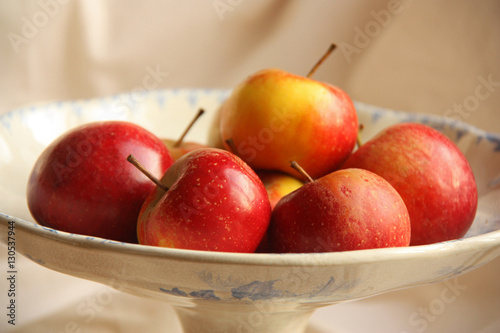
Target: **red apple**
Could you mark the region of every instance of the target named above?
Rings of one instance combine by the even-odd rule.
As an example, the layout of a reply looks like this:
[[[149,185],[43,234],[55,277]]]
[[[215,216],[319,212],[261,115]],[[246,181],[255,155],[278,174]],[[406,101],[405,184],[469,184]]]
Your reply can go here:
[[[136,230],[137,218],[141,207],[146,197],[155,187],[147,178],[126,161],[127,154],[132,153],[142,160],[145,166],[155,175],[161,176],[172,163],[171,156],[162,141],[149,131],[133,123],[117,121],[104,121],[82,125],[61,135],[44,150],[37,160],[31,173],[27,186],[27,196],[28,206],[33,217],[40,224],[64,231],[127,242],[137,242]]]
[[[381,177],[368,171],[359,169],[347,169],[334,172],[304,185],[281,199],[273,210],[271,223],[269,229],[269,244],[272,250],[279,253],[300,252],[329,252],[391,247],[409,246],[410,240],[410,222],[408,212],[401,197],[393,187]]]
[[[140,244],[187,249],[233,252],[254,252],[265,234],[270,220],[271,208],[265,188],[255,172],[238,157],[230,152],[214,148],[203,148],[188,153],[173,164],[160,181],[168,190],[167,192],[158,186],[146,199],[140,213],[138,223],[138,236]]]
[[[275,170],[287,173],[297,177],[302,176],[288,166],[291,160],[295,160],[305,168],[313,178],[318,178],[335,170],[344,162],[352,151],[356,141],[358,126],[356,111],[350,98],[343,90],[330,84],[317,81],[309,78],[296,75],[277,69],[266,69],[253,74],[235,88],[229,97],[222,105],[220,117],[220,130],[222,142],[226,142],[229,138],[233,140],[240,157],[254,169]]]
[[[173,160],[175,161],[184,155],[191,151],[202,148],[208,147],[205,145],[200,143],[194,142],[185,142],[184,139],[187,134],[196,122],[204,113],[204,109],[200,109],[195,116],[188,125],[184,131],[181,135],[179,139],[175,140],[171,139],[162,139],[162,140],[169,150]]]
[[[343,168],[362,168],[373,172],[383,177],[399,192],[407,207],[410,215],[412,232],[411,245],[427,244],[460,238],[465,235],[474,219],[478,202],[477,188],[473,173],[468,162],[465,157],[455,144],[444,135],[431,127],[422,124],[410,123],[404,123],[389,127],[361,146],[344,164]]]

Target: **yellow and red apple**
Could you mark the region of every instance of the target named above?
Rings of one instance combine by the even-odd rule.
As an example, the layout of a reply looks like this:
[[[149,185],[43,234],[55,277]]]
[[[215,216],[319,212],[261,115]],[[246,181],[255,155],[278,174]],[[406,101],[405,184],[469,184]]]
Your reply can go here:
[[[263,183],[266,189],[271,205],[273,209],[279,200],[284,196],[297,189],[303,185],[303,182],[296,178],[290,175],[280,172],[265,170],[260,170],[255,171]]]
[[[313,178],[317,178],[336,170],[348,157],[355,146],[358,128],[357,115],[352,100],[344,91],[332,85],[296,75],[277,69],[267,69],[250,76],[236,87],[222,105],[220,117],[220,130],[222,142],[232,139],[240,157],[254,169],[277,170],[298,177],[303,177],[290,167],[290,161],[295,160],[306,169]]]

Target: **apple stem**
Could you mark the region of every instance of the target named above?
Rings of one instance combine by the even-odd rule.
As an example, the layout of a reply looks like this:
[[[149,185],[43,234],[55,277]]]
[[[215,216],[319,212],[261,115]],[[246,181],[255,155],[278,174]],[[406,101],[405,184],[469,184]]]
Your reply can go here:
[[[165,186],[153,175],[131,154],[127,157],[127,161],[131,163],[133,165],[146,176],[158,186],[166,192],[170,189],[169,188]]]
[[[313,182],[314,181],[312,177],[295,161],[292,161],[291,163],[291,167],[297,171],[302,175],[307,178],[309,182]]]
[[[204,109],[199,109],[198,113],[195,116],[191,121],[187,127],[184,131],[179,139],[174,143],[173,147],[179,147],[183,140],[186,135],[192,127],[197,120],[198,120],[200,116],[204,114]]]
[[[235,144],[233,139],[232,138],[228,138],[230,139],[225,140],[225,142],[228,146],[230,151],[234,154],[238,156],[238,150]]]
[[[356,139],[356,143],[359,149],[362,145],[362,144],[360,132],[364,129],[364,125],[360,123],[359,128]]]
[[[336,44],[331,44],[327,51],[325,53],[322,57],[322,58],[318,60],[318,61],[309,72],[306,77],[310,78],[316,71],[317,69],[331,53],[335,50],[336,46]]]

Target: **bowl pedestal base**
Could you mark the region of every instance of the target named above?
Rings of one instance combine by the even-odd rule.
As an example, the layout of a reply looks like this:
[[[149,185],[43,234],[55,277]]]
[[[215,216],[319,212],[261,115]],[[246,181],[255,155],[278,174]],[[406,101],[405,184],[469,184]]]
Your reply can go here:
[[[295,306],[278,306],[272,301],[257,301],[252,305],[234,305],[226,304],[223,306],[214,306],[214,305],[187,307],[174,307],[183,328],[183,333],[295,333],[304,333],[308,321],[314,310],[313,308],[304,309],[300,309]]]

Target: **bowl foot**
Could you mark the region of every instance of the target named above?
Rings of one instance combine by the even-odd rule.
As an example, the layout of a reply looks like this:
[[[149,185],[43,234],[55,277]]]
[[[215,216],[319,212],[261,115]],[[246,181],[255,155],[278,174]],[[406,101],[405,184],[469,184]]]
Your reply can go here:
[[[175,307],[178,316],[185,333],[304,333],[308,320],[315,309],[299,309],[295,306],[277,306],[273,301],[263,301],[248,305],[243,306],[239,305],[221,305],[187,307]]]

